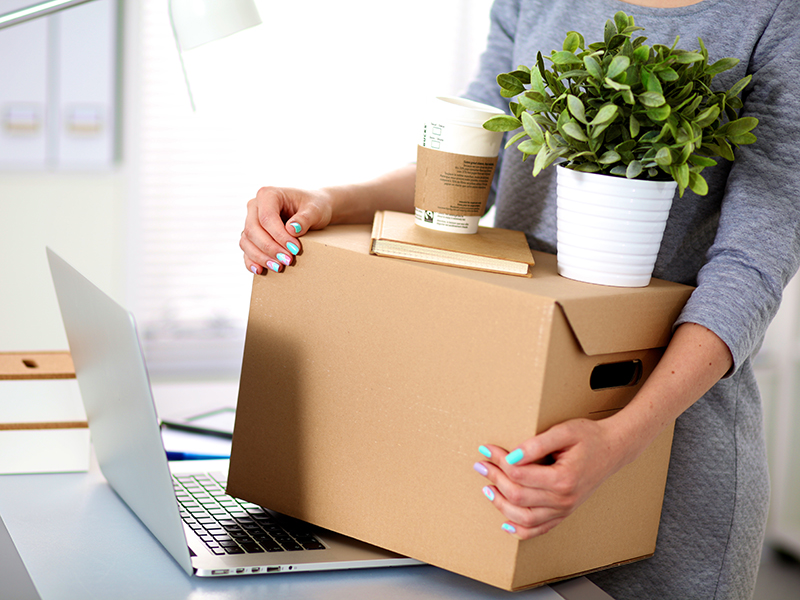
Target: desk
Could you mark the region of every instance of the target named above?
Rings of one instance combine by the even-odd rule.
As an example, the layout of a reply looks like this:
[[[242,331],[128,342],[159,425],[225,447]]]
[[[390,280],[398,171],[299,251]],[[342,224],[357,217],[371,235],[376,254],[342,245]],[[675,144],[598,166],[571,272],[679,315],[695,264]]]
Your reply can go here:
[[[43,600],[96,598],[122,600],[234,599],[350,600],[354,599],[441,600],[501,599],[538,600],[600,600],[610,598],[584,578],[553,586],[512,594],[431,566],[423,566],[320,573],[299,573],[231,578],[206,579],[187,576],[158,542],[111,489],[93,461],[89,473],[0,476],[0,514]],[[235,384],[192,388],[177,386],[153,387],[161,415],[189,401],[200,409],[235,400]]]

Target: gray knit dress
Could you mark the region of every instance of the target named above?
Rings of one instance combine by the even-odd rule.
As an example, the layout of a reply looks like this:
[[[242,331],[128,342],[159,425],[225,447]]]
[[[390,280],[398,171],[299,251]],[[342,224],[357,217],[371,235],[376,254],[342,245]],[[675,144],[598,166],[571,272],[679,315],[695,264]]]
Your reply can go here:
[[[672,9],[646,8],[613,0],[497,0],[492,12],[492,26],[478,76],[468,89],[467,97],[508,110],[508,100],[501,98],[494,77],[521,64],[533,66],[537,51],[559,50],[568,30],[582,32],[588,43],[603,39],[604,22],[620,9],[633,16],[650,43],[670,45],[680,35],[679,48],[697,50],[700,36],[708,49],[711,62],[727,56],[742,59],[736,68],[718,75],[714,83],[727,88],[749,73],[754,79],[745,91],[743,115],[758,117],[757,143],[738,149],[735,163],[724,162],[703,172],[711,191],[704,198],[688,192],[675,198],[654,272],[655,277],[698,286],[676,324],[694,322],[713,330],[729,347],[734,357],[734,370],[678,419],[656,552],[650,559],[590,575],[591,579],[618,600],[744,598],[752,596],[766,521],[769,489],[760,397],[750,363],[779,305],[784,287],[797,269],[800,256],[800,0],[705,0],[692,6]],[[533,179],[531,161],[522,163],[520,153],[511,148],[502,155],[494,195],[497,226],[525,231],[533,249],[556,252],[555,172],[552,167]]]

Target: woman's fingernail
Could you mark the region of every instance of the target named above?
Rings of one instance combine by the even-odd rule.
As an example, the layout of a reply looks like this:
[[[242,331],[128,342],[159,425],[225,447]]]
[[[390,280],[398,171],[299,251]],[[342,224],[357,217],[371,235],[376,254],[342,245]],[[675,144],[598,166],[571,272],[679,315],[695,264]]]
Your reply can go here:
[[[258,273],[258,268],[256,265],[252,265],[250,268],[250,269],[252,273],[257,275]]]
[[[268,261],[266,266],[275,272],[279,272],[281,267],[279,264],[273,261]]]
[[[483,476],[487,476],[488,474],[488,469],[482,463],[478,462],[476,462],[473,466],[474,470]]]
[[[494,501],[495,497],[495,495],[493,491],[490,487],[486,486],[482,490],[484,494],[490,501]]]
[[[523,452],[521,449],[517,449],[512,452],[506,456],[506,462],[511,465],[517,464],[523,457]]]
[[[289,242],[288,244],[287,242],[287,248],[293,255],[297,255],[299,252],[299,247],[293,243]]]
[[[283,253],[278,253],[276,256],[280,262],[281,262],[285,265],[290,265],[292,261],[292,258],[287,255]]]
[[[481,454],[487,458],[491,458],[492,455],[490,450],[485,446],[481,445],[478,450]]]
[[[501,526],[504,531],[505,531],[510,534],[516,534],[516,529],[513,525],[506,523],[505,523]]]
[[[299,234],[302,230],[302,226],[298,223],[294,222],[289,225],[294,229],[295,233]]]

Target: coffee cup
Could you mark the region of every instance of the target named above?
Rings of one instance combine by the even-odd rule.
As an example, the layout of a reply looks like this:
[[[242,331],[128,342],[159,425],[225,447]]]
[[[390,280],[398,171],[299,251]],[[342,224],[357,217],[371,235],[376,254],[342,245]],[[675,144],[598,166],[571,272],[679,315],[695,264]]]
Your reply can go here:
[[[483,122],[504,112],[492,106],[457,97],[439,96],[427,108],[418,145],[415,196],[415,222],[420,226],[441,231],[470,234],[477,232],[480,219],[484,214],[503,134],[483,129]]]

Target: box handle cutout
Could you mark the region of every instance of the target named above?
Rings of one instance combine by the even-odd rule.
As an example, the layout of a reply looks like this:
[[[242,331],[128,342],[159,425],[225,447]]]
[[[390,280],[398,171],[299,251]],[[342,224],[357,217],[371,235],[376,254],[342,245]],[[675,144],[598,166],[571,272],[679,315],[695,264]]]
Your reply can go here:
[[[621,387],[635,386],[640,380],[642,375],[642,365],[641,360],[636,360],[613,363],[601,364],[596,366],[593,370],[590,377],[590,386],[593,391]]]
[[[33,369],[38,368],[38,364],[33,360],[31,359],[22,359],[23,364],[28,368],[29,368]]]

